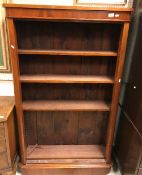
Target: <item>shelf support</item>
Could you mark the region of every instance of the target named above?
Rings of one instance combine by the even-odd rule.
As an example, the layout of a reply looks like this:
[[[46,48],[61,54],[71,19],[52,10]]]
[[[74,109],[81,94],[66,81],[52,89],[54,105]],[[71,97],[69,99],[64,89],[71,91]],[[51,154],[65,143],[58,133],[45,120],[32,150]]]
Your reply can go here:
[[[122,29],[121,36],[119,44],[119,47],[117,60],[115,76],[113,92],[112,99],[111,111],[109,117],[108,127],[107,131],[106,148],[106,159],[107,163],[110,163],[111,159],[111,154],[113,141],[115,128],[117,112],[118,108],[119,98],[121,86],[121,83],[119,83],[119,80],[122,75],[123,67],[125,59],[126,46],[127,42],[128,35],[129,29],[129,23],[127,22],[125,22]]]
[[[21,88],[19,70],[19,59],[17,53],[17,44],[16,33],[14,25],[13,19],[9,18],[7,18],[8,31],[10,46],[10,55],[13,67],[13,77],[15,84],[14,82],[15,99],[16,108],[17,116],[18,125],[19,133],[20,152],[21,158],[22,163],[25,164],[26,162],[26,146],[24,138],[25,136],[23,124],[23,115],[22,106],[21,102],[22,102],[21,92]]]

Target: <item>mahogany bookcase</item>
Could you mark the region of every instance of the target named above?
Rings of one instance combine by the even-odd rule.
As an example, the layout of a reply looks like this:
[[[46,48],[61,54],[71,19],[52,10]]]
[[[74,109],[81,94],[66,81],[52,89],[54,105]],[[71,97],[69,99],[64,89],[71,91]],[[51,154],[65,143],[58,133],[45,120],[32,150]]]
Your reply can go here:
[[[20,151],[21,162],[20,163],[22,174],[27,175],[51,174],[56,175],[104,175],[109,172],[111,165],[111,152],[116,118],[123,66],[125,58],[125,53],[128,33],[131,13],[132,9],[124,8],[103,8],[73,7],[33,5],[4,4],[6,11],[8,29],[15,90],[15,95],[19,133]]]

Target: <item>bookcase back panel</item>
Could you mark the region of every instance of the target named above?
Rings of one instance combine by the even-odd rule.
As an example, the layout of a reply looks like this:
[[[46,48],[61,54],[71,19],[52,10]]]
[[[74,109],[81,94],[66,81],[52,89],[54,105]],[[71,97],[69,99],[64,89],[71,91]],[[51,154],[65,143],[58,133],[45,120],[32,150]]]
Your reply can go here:
[[[26,75],[38,74],[36,75],[42,74],[69,75],[97,75],[114,76],[116,60],[116,57],[93,57],[73,56],[67,56],[39,55],[20,55],[20,60],[19,58],[20,66],[20,71],[21,75],[28,74]]]
[[[17,20],[19,21],[15,21],[16,31],[17,32],[18,46],[21,49],[40,49],[69,50],[92,50],[113,51],[117,51],[118,47],[121,29],[121,24],[103,23],[92,23],[72,22],[39,21],[21,21]]]
[[[37,144],[42,145],[58,145],[56,144],[65,145],[78,145],[101,144],[105,144],[106,129],[108,120],[108,112],[40,112],[36,112],[32,111],[34,112],[24,112],[25,131],[26,135],[26,139],[27,145],[33,145]]]
[[[93,84],[33,84],[27,84],[23,83],[22,86],[22,94],[23,100],[104,100],[109,102],[111,101],[112,93],[112,85]]]

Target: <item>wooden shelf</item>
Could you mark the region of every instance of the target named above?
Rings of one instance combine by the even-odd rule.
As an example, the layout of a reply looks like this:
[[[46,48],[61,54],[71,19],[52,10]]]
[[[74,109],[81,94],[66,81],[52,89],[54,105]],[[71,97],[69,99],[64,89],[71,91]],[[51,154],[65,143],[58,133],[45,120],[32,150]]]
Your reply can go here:
[[[20,54],[24,54],[39,55],[63,55],[78,56],[117,56],[117,52],[109,51],[75,51],[69,50],[71,51],[67,50],[33,50],[35,49],[29,50],[22,49],[18,50],[18,53]]]
[[[41,100],[37,101],[33,100],[35,101],[24,101],[23,104],[23,110],[34,111],[66,111],[110,111],[110,105],[107,103],[103,101],[75,101],[77,100],[71,101],[65,101],[61,100],[55,101],[47,101]]]
[[[27,159],[99,159],[104,158],[105,152],[105,147],[98,145],[35,145],[33,146],[28,146],[27,149]]]
[[[20,81],[26,83],[106,83],[110,84],[114,83],[114,81],[112,77],[106,76],[94,76],[86,75],[88,76],[80,75],[21,75],[20,77]]]
[[[80,158],[64,158],[60,159],[62,158],[58,159],[60,158],[48,159],[31,159],[27,158],[26,163],[29,164],[35,164],[40,163],[40,165],[43,164],[45,164],[49,166],[50,165],[54,166],[55,164],[58,167],[60,167],[63,163],[65,168],[66,165],[67,168],[72,167],[81,167],[81,166],[86,164],[86,165],[90,167],[95,166],[99,163],[103,164],[105,163],[106,165],[105,157],[104,159],[102,158],[97,159],[95,158],[82,158],[84,159]]]
[[[24,4],[8,3],[3,3],[3,6],[8,8],[12,7],[10,8],[23,8],[32,9],[30,8],[39,9],[64,9],[79,10],[87,10],[102,11],[100,10],[105,11],[105,10],[108,11],[116,11],[114,12],[120,11],[129,12],[133,11],[133,8],[128,8],[118,7],[120,8],[116,7],[118,8],[114,7],[103,7],[105,6],[100,7],[96,7],[80,6],[65,6],[51,5],[47,5],[43,4],[45,5],[39,4],[41,5],[37,4],[39,5],[35,4],[34,5],[32,4]]]

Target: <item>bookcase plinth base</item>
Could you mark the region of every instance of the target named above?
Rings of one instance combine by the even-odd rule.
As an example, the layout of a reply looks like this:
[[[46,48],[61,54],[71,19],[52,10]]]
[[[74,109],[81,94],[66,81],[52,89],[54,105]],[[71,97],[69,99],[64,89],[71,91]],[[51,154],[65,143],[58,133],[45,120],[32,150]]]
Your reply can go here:
[[[99,160],[98,159],[98,163],[94,164],[89,164],[83,165],[85,164],[51,164],[30,164],[22,165],[24,164],[19,164],[21,171],[22,175],[52,175],[50,174],[55,175],[107,175],[109,173],[111,166],[111,164],[101,163],[101,160]],[[99,162],[100,161],[100,164]]]

